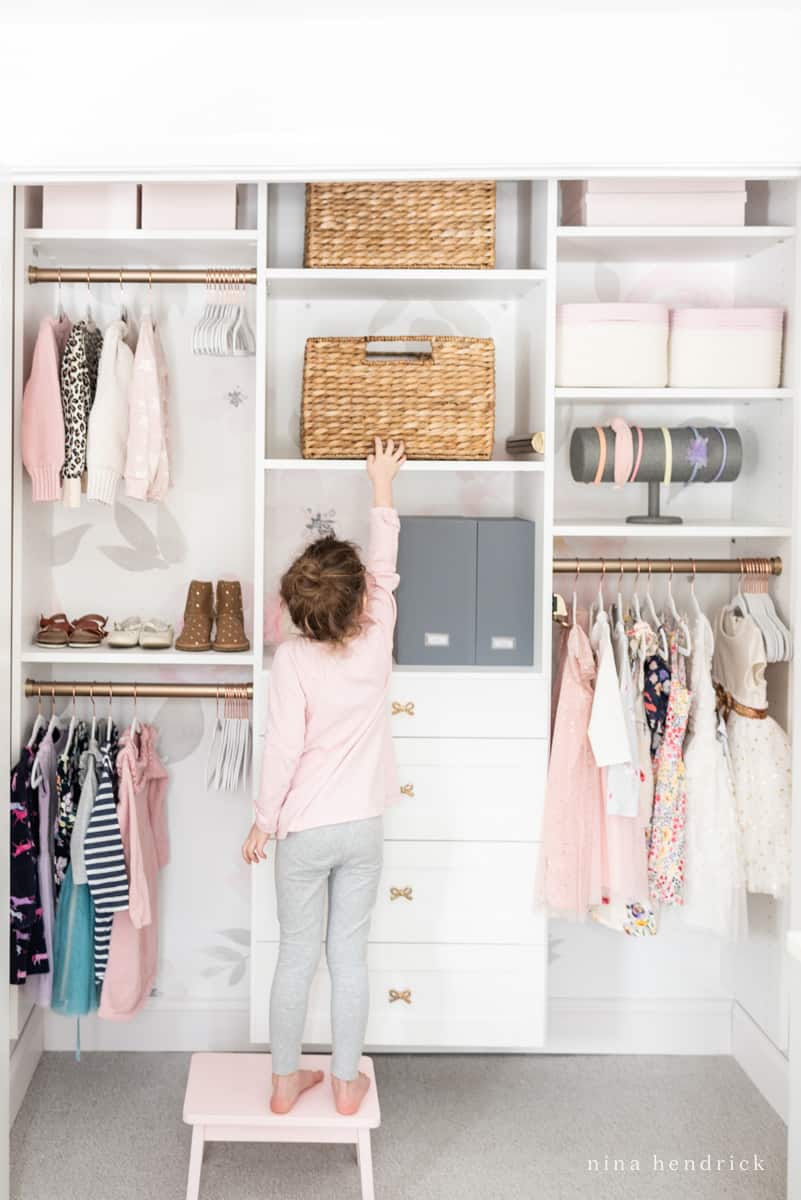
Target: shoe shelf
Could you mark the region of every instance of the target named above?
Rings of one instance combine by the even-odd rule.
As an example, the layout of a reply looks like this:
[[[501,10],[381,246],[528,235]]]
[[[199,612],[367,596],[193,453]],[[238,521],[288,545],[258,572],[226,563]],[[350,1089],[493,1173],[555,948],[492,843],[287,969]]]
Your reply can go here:
[[[96,647],[49,647],[32,646],[22,650],[20,658],[23,663],[46,665],[119,665],[176,667],[185,666],[214,668],[236,666],[252,668],[255,660],[252,652],[243,653],[207,651],[203,652],[186,652],[174,650],[115,649],[103,645]]]

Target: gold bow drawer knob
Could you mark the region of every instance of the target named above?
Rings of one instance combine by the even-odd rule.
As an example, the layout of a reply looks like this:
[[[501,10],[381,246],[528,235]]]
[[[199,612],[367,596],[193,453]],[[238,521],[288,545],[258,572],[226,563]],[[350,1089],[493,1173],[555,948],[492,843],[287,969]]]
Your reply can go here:
[[[406,886],[402,887],[390,886],[390,898],[392,901],[401,898],[411,901],[413,900],[413,890],[411,886]]]
[[[393,716],[404,714],[413,717],[415,714],[415,703],[412,701],[403,702],[397,701],[392,701],[391,711]]]
[[[408,783],[401,786],[400,789],[401,794],[410,797],[415,797],[415,789],[413,783]]]
[[[398,1001],[402,1001],[408,1005],[412,1005],[412,994],[410,989],[402,990],[389,989],[389,1003],[394,1003]]]

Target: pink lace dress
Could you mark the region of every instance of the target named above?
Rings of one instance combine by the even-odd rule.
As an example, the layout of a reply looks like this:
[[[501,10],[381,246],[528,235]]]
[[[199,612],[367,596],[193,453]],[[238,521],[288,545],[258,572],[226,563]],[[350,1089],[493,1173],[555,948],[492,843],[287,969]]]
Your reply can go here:
[[[602,772],[596,765],[588,736],[595,672],[595,663],[589,639],[581,627],[575,624],[569,631],[554,726],[545,805],[543,840],[538,889],[540,899],[552,915],[584,919],[592,905],[601,903],[607,889],[607,853]]]
[[[657,753],[655,777],[654,802],[648,858],[648,873],[650,896],[653,903],[678,906],[683,904],[685,858],[686,801],[685,765],[683,759],[683,744],[688,722],[692,694],[685,683],[683,662],[678,653],[678,637],[674,631],[669,635],[671,668],[669,697],[663,736]]]

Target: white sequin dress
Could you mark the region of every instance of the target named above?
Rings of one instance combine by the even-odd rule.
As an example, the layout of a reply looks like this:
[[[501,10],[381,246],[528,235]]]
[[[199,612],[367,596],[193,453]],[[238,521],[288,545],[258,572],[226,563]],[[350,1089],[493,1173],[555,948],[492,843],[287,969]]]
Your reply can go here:
[[[787,892],[790,871],[791,755],[789,741],[784,731],[772,717],[754,718],[731,711],[727,722],[728,744],[734,787],[747,891],[777,897]],[[739,615],[731,606],[720,610],[715,619],[713,677],[741,705],[761,711],[767,707],[766,656],[762,634],[752,617]]]

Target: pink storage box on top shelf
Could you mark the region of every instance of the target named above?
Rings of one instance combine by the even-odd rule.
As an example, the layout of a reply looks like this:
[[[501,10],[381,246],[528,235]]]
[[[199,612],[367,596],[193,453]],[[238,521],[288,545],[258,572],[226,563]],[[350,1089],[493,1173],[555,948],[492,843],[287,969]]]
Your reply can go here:
[[[688,308],[674,310],[671,314],[670,359],[669,380],[672,387],[774,388],[780,386],[781,372],[784,309],[770,307],[726,308]]]
[[[669,309],[662,304],[576,303],[557,306],[556,347],[556,385],[562,387],[664,387],[667,382],[667,359],[669,324]]]
[[[745,224],[746,192],[742,180],[722,181],[664,181],[642,180],[620,181],[599,180],[562,183],[562,223],[567,225],[610,226],[630,225],[741,226]],[[594,186],[624,183],[643,186],[642,191],[635,191],[633,187]],[[695,187],[679,187],[683,183],[706,183],[708,190]],[[662,187],[644,186],[660,182]],[[725,183],[740,187],[719,186]]]
[[[42,195],[42,228],[53,230],[74,230],[97,229],[136,230],[138,221],[138,185],[134,183],[118,183],[81,184],[69,183],[44,184]]]
[[[141,229],[160,230],[168,229],[221,230],[232,230],[237,228],[237,184],[225,182],[205,183],[146,183],[142,184]]]

